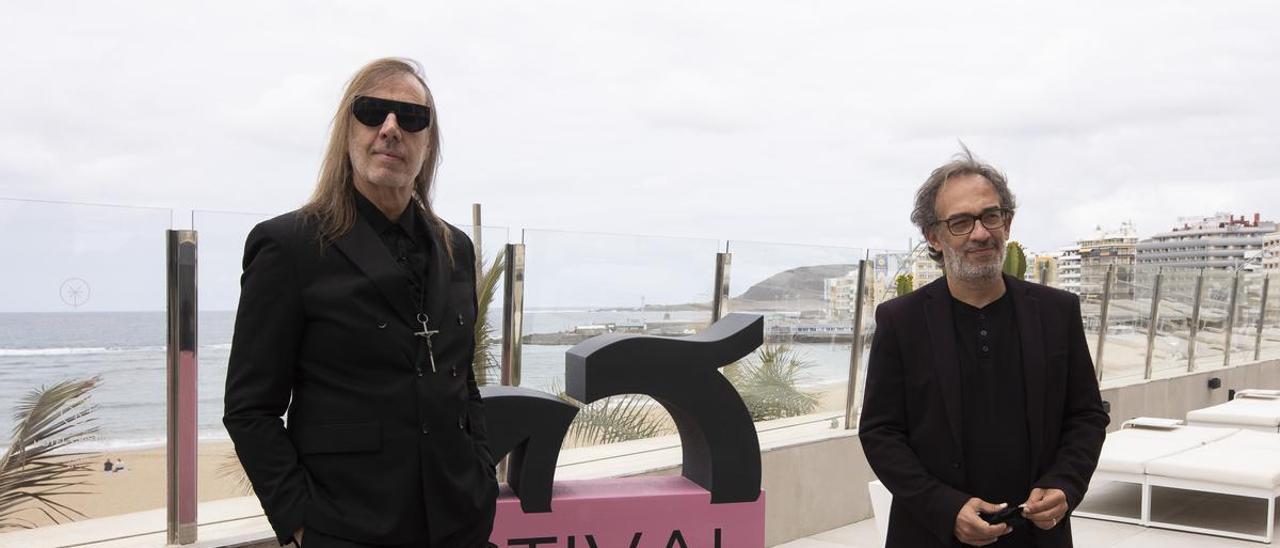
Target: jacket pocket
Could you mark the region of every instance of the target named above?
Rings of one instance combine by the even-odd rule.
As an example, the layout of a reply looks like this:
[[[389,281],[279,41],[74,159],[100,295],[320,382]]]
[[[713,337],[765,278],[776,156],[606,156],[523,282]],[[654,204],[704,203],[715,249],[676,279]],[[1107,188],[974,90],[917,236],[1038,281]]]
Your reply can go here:
[[[381,449],[381,427],[379,421],[361,421],[357,422],[325,423],[310,425],[301,425],[291,429],[292,436],[296,449],[303,454],[350,453],[375,452]]]

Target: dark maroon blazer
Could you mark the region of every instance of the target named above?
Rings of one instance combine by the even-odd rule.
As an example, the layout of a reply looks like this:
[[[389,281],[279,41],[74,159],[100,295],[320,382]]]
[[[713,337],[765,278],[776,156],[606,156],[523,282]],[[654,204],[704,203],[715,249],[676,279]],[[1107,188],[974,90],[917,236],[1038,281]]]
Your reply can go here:
[[[887,542],[887,547],[920,548],[961,546],[953,534],[956,515],[969,498],[963,457],[961,373],[952,317],[952,300],[943,277],[923,288],[881,304],[876,311],[876,329],[871,346],[859,436],[872,470],[893,495]],[[1083,498],[1098,460],[1109,419],[1103,407],[1081,319],[1079,298],[1071,293],[1005,276],[1006,290],[1012,297],[1021,344],[1027,407],[1026,418],[1034,486],[1062,489],[1072,510]],[[1049,531],[1034,530],[1038,546],[1049,548],[1072,547],[1070,520],[1066,519]]]

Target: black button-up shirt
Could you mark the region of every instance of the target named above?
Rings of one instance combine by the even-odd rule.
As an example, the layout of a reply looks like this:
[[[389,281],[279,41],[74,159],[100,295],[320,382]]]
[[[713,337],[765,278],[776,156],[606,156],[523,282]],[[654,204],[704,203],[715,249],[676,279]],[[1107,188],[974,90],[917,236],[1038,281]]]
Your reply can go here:
[[[1019,332],[1010,296],[1006,294],[980,310],[953,298],[952,307],[961,371],[963,445],[966,479],[971,495],[995,504],[1006,502],[1013,506],[1020,504],[1029,496],[1032,483],[1025,389]],[[1008,547],[1034,546],[1029,521],[1014,525],[1014,532],[991,546]]]
[[[428,266],[432,250],[431,240],[425,220],[416,210],[416,205],[411,201],[394,223],[388,219],[384,213],[360,193],[356,192],[356,203],[358,215],[368,223],[378,235],[388,251],[409,279],[411,296],[414,301],[412,308],[421,312],[424,308]]]

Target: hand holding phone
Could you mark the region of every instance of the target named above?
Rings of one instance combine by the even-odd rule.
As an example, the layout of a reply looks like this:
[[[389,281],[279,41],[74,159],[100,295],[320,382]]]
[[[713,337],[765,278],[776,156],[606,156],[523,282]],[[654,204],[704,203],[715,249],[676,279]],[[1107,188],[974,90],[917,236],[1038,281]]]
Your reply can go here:
[[[1021,522],[1025,522],[1025,518],[1021,514],[1023,507],[1010,505],[1001,510],[991,513],[983,513],[979,516],[989,524],[993,525],[1005,523],[1009,524],[1011,527],[1017,525]]]

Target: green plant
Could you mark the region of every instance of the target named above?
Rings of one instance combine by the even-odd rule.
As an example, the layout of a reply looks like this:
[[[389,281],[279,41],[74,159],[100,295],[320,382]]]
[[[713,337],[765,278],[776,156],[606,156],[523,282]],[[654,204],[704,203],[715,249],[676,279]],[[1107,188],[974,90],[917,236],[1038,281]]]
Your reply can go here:
[[[477,384],[483,386],[497,382],[500,369],[499,359],[494,351],[496,340],[495,331],[489,320],[489,311],[498,290],[498,283],[505,268],[505,254],[498,254],[488,268],[483,271],[477,282],[477,306],[474,337],[475,343],[473,366]]]
[[[897,276],[895,279],[896,296],[901,296],[911,292],[914,288],[913,274],[903,274]]]
[[[0,530],[36,527],[35,523],[17,515],[28,508],[41,513],[54,523],[84,517],[82,513],[52,498],[56,496],[88,494],[75,488],[86,484],[83,479],[90,471],[90,453],[64,451],[73,444],[91,439],[98,432],[91,415],[97,407],[89,403],[90,394],[101,380],[97,377],[86,380],[70,380],[32,390],[14,408],[15,427],[7,451],[0,459]]]
[[[627,394],[606,398],[586,405],[568,395],[557,385],[552,387],[552,392],[563,401],[580,408],[570,427],[566,437],[579,446],[599,445],[653,437],[665,433],[667,429],[662,414],[654,412],[655,401],[648,397],[636,394]]]
[[[798,385],[804,379],[804,371],[814,365],[787,343],[766,343],[751,356],[725,369],[725,374],[738,390],[754,421],[762,421],[808,414],[814,411],[819,403],[815,394],[801,390]]]
[[[1004,273],[1019,279],[1024,279],[1027,268],[1027,262],[1025,252],[1021,244],[1015,241],[1009,241],[1006,246],[1006,253],[1003,268]]]

